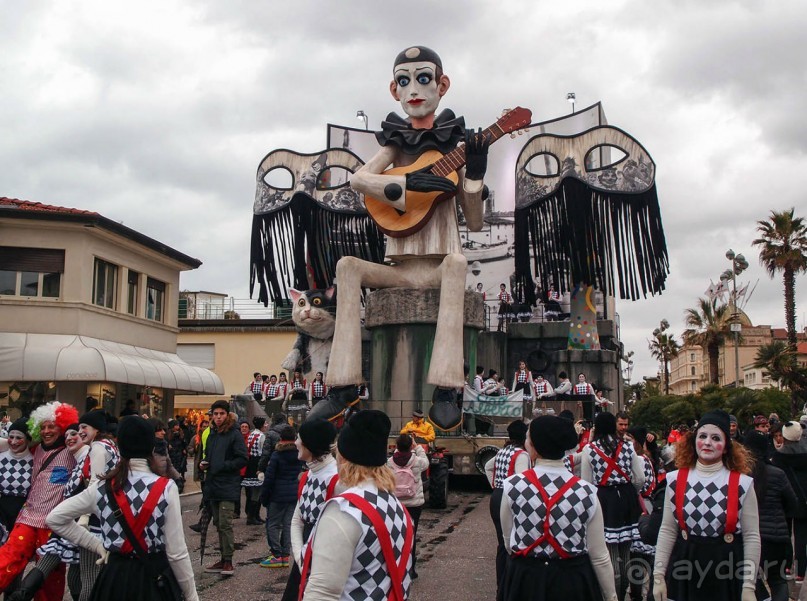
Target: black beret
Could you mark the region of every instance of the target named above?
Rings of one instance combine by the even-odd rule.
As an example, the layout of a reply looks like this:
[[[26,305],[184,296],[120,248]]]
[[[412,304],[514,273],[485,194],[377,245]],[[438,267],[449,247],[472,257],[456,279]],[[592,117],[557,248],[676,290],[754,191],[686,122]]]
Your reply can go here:
[[[522,420],[515,420],[508,425],[507,428],[508,437],[511,441],[524,443],[527,435],[528,427]]]
[[[576,448],[579,441],[573,425],[569,420],[555,416],[545,415],[535,418],[530,422],[529,431],[530,440],[536,452],[543,458],[553,460],[562,459],[568,450]]]
[[[323,456],[329,453],[332,445],[336,438],[337,432],[336,428],[332,422],[322,418],[313,418],[303,422],[300,427],[298,433],[303,444],[311,453],[315,458]]]
[[[107,422],[104,410],[92,410],[82,415],[79,420],[79,424],[86,424],[101,432],[105,432],[107,428]]]
[[[122,417],[119,422],[117,430],[117,443],[121,456],[128,459],[137,458],[147,458],[151,456],[156,442],[154,427],[146,420],[139,416],[133,415]]]
[[[346,423],[340,433],[337,444],[338,451],[343,457],[354,464],[372,467],[379,467],[385,465],[387,458],[387,441],[391,428],[391,422],[386,414],[377,410],[365,410],[357,413]]]
[[[8,431],[18,431],[23,433],[30,441],[31,437],[29,433],[27,424],[28,418],[24,417],[21,417],[10,424]]]
[[[714,410],[703,415],[698,422],[697,428],[699,429],[703,426],[709,424],[717,426],[724,434],[728,442],[730,435],[730,417],[728,413],[722,410]]]

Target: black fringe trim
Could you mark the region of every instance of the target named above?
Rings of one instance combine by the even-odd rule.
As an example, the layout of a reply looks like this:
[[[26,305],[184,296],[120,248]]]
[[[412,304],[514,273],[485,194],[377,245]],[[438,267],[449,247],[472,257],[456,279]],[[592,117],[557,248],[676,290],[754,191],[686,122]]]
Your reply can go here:
[[[583,182],[567,177],[553,195],[515,211],[515,230],[514,235],[516,280],[525,292],[525,301],[532,304],[536,301],[532,273],[537,273],[543,290],[547,290],[550,283],[562,292],[579,284],[591,284],[605,293],[633,300],[662,292],[669,270],[669,261],[655,184],[645,193],[631,194],[595,192]]]
[[[251,297],[256,283],[260,286],[258,300],[263,304],[289,298],[288,288],[300,290],[327,288],[334,284],[337,261],[344,256],[355,256],[367,261],[379,263],[383,262],[385,251],[385,238],[367,214],[353,214],[326,209],[305,193],[296,193],[285,207],[274,212],[252,216],[250,293]]]

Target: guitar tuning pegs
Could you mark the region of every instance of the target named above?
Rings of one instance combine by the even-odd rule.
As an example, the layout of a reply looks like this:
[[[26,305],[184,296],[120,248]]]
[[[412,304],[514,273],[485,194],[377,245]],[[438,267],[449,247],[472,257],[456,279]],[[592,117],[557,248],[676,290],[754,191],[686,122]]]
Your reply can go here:
[[[523,135],[524,131],[523,133],[523,130],[518,130],[518,132],[517,132],[519,136]]]
[[[515,139],[516,138],[516,134],[515,133],[511,133],[510,136],[511,139]]]
[[[506,114],[510,112],[511,109],[504,109],[501,116],[505,116]]]

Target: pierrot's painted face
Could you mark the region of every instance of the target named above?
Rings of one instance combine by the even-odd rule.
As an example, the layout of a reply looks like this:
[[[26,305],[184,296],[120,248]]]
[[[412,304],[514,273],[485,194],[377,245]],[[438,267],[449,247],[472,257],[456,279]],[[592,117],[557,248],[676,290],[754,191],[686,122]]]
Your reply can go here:
[[[712,424],[707,424],[700,427],[696,433],[695,445],[697,454],[702,463],[707,464],[712,464],[722,460],[722,457],[726,450],[726,438],[722,430],[718,427]]]
[[[430,62],[413,62],[397,65],[394,69],[393,80],[390,84],[390,90],[394,98],[400,102],[405,113],[412,118],[422,118],[435,113],[439,105],[440,99],[447,91],[450,85],[448,77],[444,74],[438,79],[436,75],[437,68],[435,64]]]

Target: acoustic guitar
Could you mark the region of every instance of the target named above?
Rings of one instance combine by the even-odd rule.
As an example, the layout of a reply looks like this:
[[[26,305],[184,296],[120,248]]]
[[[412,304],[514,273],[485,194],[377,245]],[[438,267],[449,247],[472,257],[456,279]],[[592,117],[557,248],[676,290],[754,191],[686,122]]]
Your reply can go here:
[[[391,237],[399,238],[411,235],[423,228],[431,217],[438,203],[455,195],[450,192],[416,192],[407,190],[405,211],[400,211],[387,202],[365,195],[366,209],[381,231]],[[425,151],[413,164],[386,170],[383,175],[403,175],[430,167],[431,173],[451,180],[454,184],[458,184],[458,171],[466,162],[464,145],[461,145],[445,155],[436,150]],[[489,137],[491,143],[507,134],[529,126],[532,116],[530,110],[518,107],[507,112],[492,125],[481,133]]]

